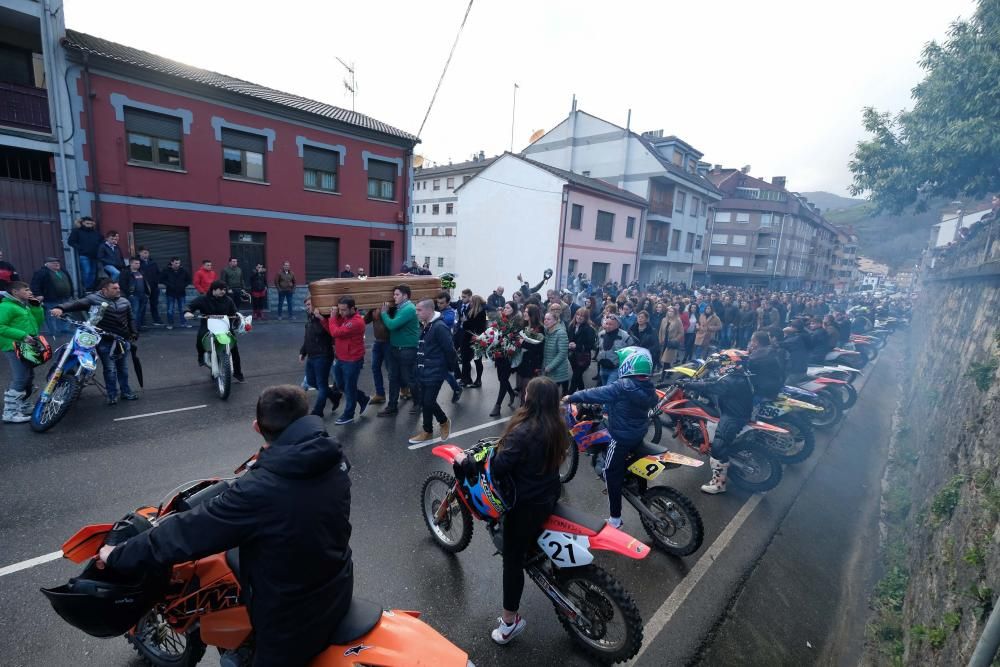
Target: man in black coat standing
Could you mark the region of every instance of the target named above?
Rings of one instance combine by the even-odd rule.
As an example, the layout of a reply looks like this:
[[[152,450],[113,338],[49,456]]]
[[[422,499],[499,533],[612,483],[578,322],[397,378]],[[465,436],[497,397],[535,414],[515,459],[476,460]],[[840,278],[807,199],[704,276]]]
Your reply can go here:
[[[163,326],[159,310],[160,282],[161,272],[157,264],[151,257],[150,251],[145,247],[139,247],[140,269],[144,277],[148,290],[148,304],[151,316],[152,324],[155,327]]]
[[[265,388],[258,400],[253,428],[265,439],[256,464],[219,495],[189,511],[177,514],[116,547],[103,546],[99,555],[111,570],[139,573],[239,547],[239,578],[246,598],[255,635],[254,667],[303,666],[328,647],[330,636],[348,610],[353,594],[353,565],[350,544],[350,465],[339,443],[327,435],[321,418],[310,414],[306,394],[298,387],[283,385]]]

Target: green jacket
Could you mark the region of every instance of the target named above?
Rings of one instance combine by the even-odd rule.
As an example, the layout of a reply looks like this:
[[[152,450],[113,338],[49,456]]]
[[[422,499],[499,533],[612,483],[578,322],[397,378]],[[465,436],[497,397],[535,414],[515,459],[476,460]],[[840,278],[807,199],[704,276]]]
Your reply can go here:
[[[389,331],[389,342],[392,346],[404,348],[416,348],[419,340],[420,328],[415,307],[412,302],[408,301],[397,309],[395,316],[391,317],[385,312],[381,312],[381,320]]]
[[[38,336],[44,317],[44,312],[42,306],[28,306],[13,298],[4,298],[0,303],[0,351],[6,352],[13,351],[15,341],[23,340],[27,336]]]
[[[571,379],[572,374],[568,358],[568,336],[564,326],[560,321],[552,331],[547,330],[544,341],[543,374],[555,382],[564,382]]]

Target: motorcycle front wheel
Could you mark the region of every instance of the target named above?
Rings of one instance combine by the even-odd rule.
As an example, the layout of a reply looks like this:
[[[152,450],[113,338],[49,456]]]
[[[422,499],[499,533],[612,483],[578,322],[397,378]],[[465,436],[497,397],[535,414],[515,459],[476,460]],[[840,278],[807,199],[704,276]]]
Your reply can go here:
[[[570,440],[567,453],[565,458],[559,469],[560,481],[562,484],[566,484],[574,478],[578,468],[579,462],[579,452],[576,444],[571,438]]]
[[[663,428],[662,416],[658,413],[650,417],[650,422],[648,426],[645,438],[651,443],[658,444],[662,438]]]
[[[668,554],[679,556],[686,556],[698,550],[702,543],[704,531],[701,517],[693,502],[680,492],[670,487],[658,486],[649,489],[642,495],[642,503],[660,520],[653,522],[641,514],[642,524],[656,546]]]
[[[738,442],[732,447],[735,451],[730,454],[730,464],[728,470],[728,479],[736,485],[751,492],[763,492],[775,488],[780,482],[782,478],[782,467],[779,460],[755,442]]]
[[[32,430],[39,433],[47,431],[58,423],[68,412],[72,405],[79,396],[82,389],[79,378],[74,375],[66,375],[61,377],[48,401],[43,403],[39,400],[36,404],[31,416],[30,425]]]
[[[823,412],[810,412],[810,420],[815,429],[826,429],[831,428],[839,422],[843,414],[841,404],[835,399],[831,393],[826,390],[821,390],[816,393],[816,398],[811,401],[818,406],[823,408]]]
[[[836,398],[841,404],[842,411],[846,411],[855,405],[858,397],[857,390],[850,384],[845,384],[841,385],[831,385],[830,390],[835,394]]]
[[[770,424],[786,429],[789,434],[767,433],[762,434],[763,441],[769,452],[775,455],[782,463],[787,464],[799,463],[807,459],[815,449],[815,434],[811,423],[799,416],[787,415],[772,420]]]
[[[231,392],[232,376],[232,361],[230,355],[222,351],[217,351],[219,363],[219,371],[218,375],[215,379],[217,393],[220,399],[227,400]]]
[[[139,620],[132,632],[126,635],[127,640],[146,663],[155,667],[195,667],[204,655],[206,648],[196,628],[184,633],[178,633],[171,627],[162,614],[163,605],[158,605]]]
[[[587,654],[602,664],[611,664],[628,660],[638,652],[642,642],[643,630],[642,620],[635,602],[618,581],[602,568],[594,564],[582,567],[556,569],[554,585],[580,610],[582,618],[570,619],[557,605],[556,610],[560,622],[568,633]]]
[[[452,491],[456,482],[454,476],[437,470],[425,480],[421,490],[421,513],[428,529],[438,546],[449,553],[456,553],[465,549],[470,543],[473,532],[473,519],[470,511]],[[450,503],[444,520],[436,523],[436,515],[444,502]]]

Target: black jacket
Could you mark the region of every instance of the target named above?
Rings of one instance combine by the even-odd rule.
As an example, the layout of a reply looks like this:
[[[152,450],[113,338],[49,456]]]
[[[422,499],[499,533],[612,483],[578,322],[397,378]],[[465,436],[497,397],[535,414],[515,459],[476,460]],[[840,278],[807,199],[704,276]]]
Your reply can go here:
[[[258,463],[218,496],[189,511],[171,516],[153,529],[128,540],[113,551],[107,564],[113,569],[135,572],[191,560],[239,547],[240,577],[256,636],[256,662],[299,666],[327,648],[329,636],[347,611],[353,594],[353,566],[350,545],[350,466],[339,443],[325,433],[322,418],[309,415],[294,421],[268,448],[261,450]]]
[[[595,349],[597,341],[597,335],[593,327],[588,322],[583,325],[578,325],[575,320],[567,327],[568,341],[576,344],[575,352],[585,352],[589,354]]]
[[[220,298],[216,298],[209,293],[192,299],[185,308],[185,312],[199,312],[203,315],[224,315],[235,316],[238,312],[235,304],[229,296],[224,295]],[[197,337],[200,341],[208,331],[207,320],[201,319]],[[237,325],[235,319],[229,319],[230,331]],[[237,345],[235,337],[232,344]]]
[[[58,292],[58,284],[55,279],[54,272],[46,266],[35,272],[31,280],[31,290],[37,296],[42,296],[46,304],[53,304],[72,297],[73,295],[73,282],[71,277],[67,271],[60,271],[65,280],[65,285],[69,288],[63,293]]]
[[[786,336],[779,344],[781,348],[787,352],[788,356],[786,367],[787,374],[801,374],[807,371],[809,360],[809,348],[806,340],[803,334],[799,333],[794,333]]]
[[[125,297],[121,296],[113,300],[105,298],[100,292],[93,292],[78,300],[68,302],[57,307],[66,312],[78,312],[87,311],[93,306],[99,306],[103,303],[109,304],[101,320],[96,324],[99,328],[127,339],[137,338],[137,333],[130,303]]]
[[[266,292],[268,288],[267,277],[266,273],[254,272],[250,274],[249,284],[252,292]]]
[[[152,288],[141,266],[138,272],[142,279],[140,283],[133,275],[130,267],[120,272],[119,281],[122,295],[130,299],[136,292],[141,291],[147,296],[150,295]]]
[[[461,328],[471,336],[478,335],[484,333],[487,327],[486,309],[483,309],[478,315],[466,318],[461,324]]]
[[[304,337],[299,354],[306,357],[333,357],[333,339],[330,335],[324,323],[321,319],[310,313],[305,326]]]
[[[638,324],[634,324],[629,331],[630,335],[637,341],[637,345],[648,350],[655,361],[659,357],[659,349],[658,332],[648,323],[644,331],[640,331]]]
[[[96,258],[99,246],[103,243],[103,235],[99,232],[96,227],[92,230],[81,227],[73,229],[68,239],[68,245],[76,250],[78,255],[92,258]]]
[[[685,383],[684,388],[694,391],[704,396],[716,399],[722,416],[739,419],[745,423],[749,422],[752,416],[753,406],[753,388],[747,376],[738,372],[733,372],[721,377],[703,380],[696,380]]]
[[[165,286],[165,294],[169,297],[180,298],[186,296],[186,288],[191,282],[191,275],[185,268],[181,267],[175,270],[169,266],[161,272],[158,280]]]
[[[124,257],[120,246],[110,246],[107,242],[103,242],[98,246],[96,255],[97,260],[102,266],[109,265],[121,270],[126,268]]]
[[[140,260],[140,270],[144,276],[150,292],[157,290],[159,285],[161,273],[157,263],[151,259],[149,260]]]
[[[506,302],[505,298],[494,291],[487,297],[486,304],[486,309],[489,311],[498,311],[502,309]]]
[[[747,363],[747,369],[756,394],[763,397],[775,398],[784,385],[785,377],[785,364],[784,353],[778,348],[770,346],[765,346],[756,349],[749,356]]]
[[[508,475],[516,490],[515,505],[528,504],[554,504],[558,498],[561,490],[558,470],[545,471],[545,445],[539,433],[527,423],[523,423],[516,427],[504,438],[502,447],[495,455],[491,465],[491,470],[494,475]]]

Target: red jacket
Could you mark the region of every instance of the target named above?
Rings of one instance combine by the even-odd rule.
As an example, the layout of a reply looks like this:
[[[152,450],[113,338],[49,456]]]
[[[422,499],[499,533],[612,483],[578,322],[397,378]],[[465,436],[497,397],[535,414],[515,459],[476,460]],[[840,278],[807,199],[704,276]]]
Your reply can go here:
[[[339,314],[329,318],[323,318],[327,328],[334,341],[335,356],[339,361],[352,362],[362,360],[365,353],[364,336],[366,327],[363,318],[360,314],[356,313],[352,316],[347,318],[342,318]]]
[[[217,273],[213,270],[206,270],[202,267],[195,272],[193,279],[193,285],[198,293],[203,294],[203,295],[208,293],[211,283],[217,279]]]

